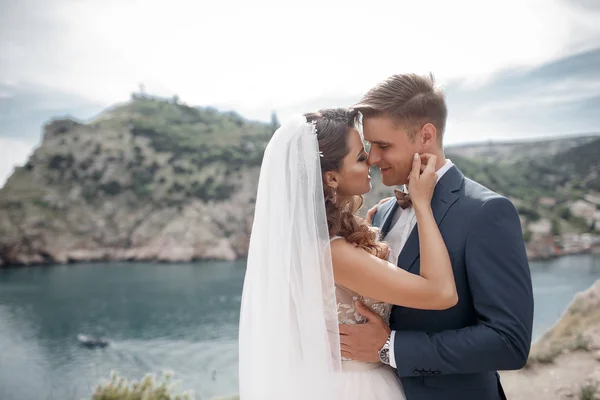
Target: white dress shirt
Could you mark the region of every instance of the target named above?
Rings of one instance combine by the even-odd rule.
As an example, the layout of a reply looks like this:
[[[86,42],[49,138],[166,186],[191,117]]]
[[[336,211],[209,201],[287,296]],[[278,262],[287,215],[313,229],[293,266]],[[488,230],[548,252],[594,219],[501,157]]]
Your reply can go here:
[[[386,244],[387,242],[391,250],[388,260],[395,265],[397,265],[398,258],[404,246],[416,224],[416,216],[414,207],[410,206],[405,209],[398,207],[392,217],[392,223],[391,228],[385,238]],[[395,357],[394,347],[395,331],[392,330],[390,338],[390,366],[397,368]],[[437,179],[436,184],[449,169],[454,165],[451,160],[446,159],[446,163],[437,171]]]

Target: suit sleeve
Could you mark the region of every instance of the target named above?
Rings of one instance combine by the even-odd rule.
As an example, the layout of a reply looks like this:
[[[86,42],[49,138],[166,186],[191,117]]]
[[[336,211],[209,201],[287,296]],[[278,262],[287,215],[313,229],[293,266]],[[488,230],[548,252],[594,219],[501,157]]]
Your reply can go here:
[[[533,300],[531,278],[518,212],[507,198],[497,197],[484,202],[469,227],[465,247],[466,270],[477,317],[476,325],[455,330],[432,333],[409,331],[396,331],[394,347],[397,370],[400,377],[417,375],[423,369],[443,374],[477,373],[487,371],[520,369],[525,365],[529,353],[532,333],[533,311]]]

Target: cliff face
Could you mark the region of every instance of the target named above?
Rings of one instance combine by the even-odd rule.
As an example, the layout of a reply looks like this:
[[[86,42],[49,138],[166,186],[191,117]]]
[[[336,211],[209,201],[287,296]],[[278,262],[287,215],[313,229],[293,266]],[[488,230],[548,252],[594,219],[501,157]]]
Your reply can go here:
[[[276,117],[271,124],[249,121],[232,112],[222,113],[210,108],[192,108],[181,103],[136,96],[131,101],[108,110],[87,124],[67,119],[52,121],[44,127],[43,141],[24,166],[17,169],[0,191],[0,266],[94,260],[132,260],[187,261],[195,259],[214,259],[229,260],[246,257],[262,153],[277,125]],[[520,212],[530,255],[553,255],[564,246],[560,238],[570,237],[566,245],[579,250],[579,233],[594,233],[600,229],[600,161],[600,138],[592,136],[531,143],[493,144],[450,147],[446,153],[467,176],[511,198]],[[373,168],[373,191],[364,197],[369,206],[393,192],[380,184],[379,171]],[[585,247],[594,241],[593,237],[584,240]]]
[[[7,264],[49,263],[100,259],[178,261],[197,259],[234,259],[246,255],[260,161],[264,147],[273,131],[270,125],[249,122],[232,113],[222,114],[210,109],[201,110],[167,102],[148,99],[139,99],[108,111],[87,125],[70,120],[55,120],[45,127],[43,141],[25,166],[17,169],[0,192],[0,262]]]
[[[569,307],[559,321],[532,346],[530,358],[531,363],[543,363],[550,362],[560,353],[579,350],[600,349],[600,279],[589,289],[576,295]]]
[[[532,346],[527,367],[520,371],[502,372],[502,380],[509,399],[519,400],[541,399],[548,400],[570,398],[591,400],[600,398],[600,281],[597,281],[590,289],[577,295],[560,320]]]

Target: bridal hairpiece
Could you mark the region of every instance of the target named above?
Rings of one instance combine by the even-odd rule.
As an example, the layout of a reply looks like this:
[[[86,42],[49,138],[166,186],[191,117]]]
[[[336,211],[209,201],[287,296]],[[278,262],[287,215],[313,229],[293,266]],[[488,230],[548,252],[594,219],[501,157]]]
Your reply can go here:
[[[311,123],[313,127],[315,136],[317,137],[317,130],[316,125],[317,121],[316,120],[312,120]],[[322,151],[318,151],[319,155],[321,158],[324,157],[323,153]]]

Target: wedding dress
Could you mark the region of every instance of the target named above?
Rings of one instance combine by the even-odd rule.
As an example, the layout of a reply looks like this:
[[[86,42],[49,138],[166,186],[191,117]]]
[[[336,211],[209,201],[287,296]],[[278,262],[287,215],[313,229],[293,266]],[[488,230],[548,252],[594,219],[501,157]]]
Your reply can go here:
[[[334,283],[329,234],[326,215],[316,128],[300,115],[283,124],[274,134],[266,148],[261,168],[240,311],[239,346],[239,362],[240,400],[405,400],[402,389],[390,367],[379,363],[365,363],[341,359],[338,324],[363,323],[363,318],[354,310],[353,299],[359,295]],[[362,298],[365,303],[385,318],[389,318],[391,306]]]
[[[406,400],[400,383],[393,369],[389,366],[379,362],[375,363],[368,363],[342,358],[342,370],[339,388],[341,394],[340,398],[346,400]],[[388,323],[391,311],[392,305],[361,296],[357,293],[336,283],[336,292],[338,320],[340,324],[358,324],[365,323],[366,319],[356,310],[354,304],[355,300],[360,300]],[[331,240],[343,240],[343,238],[336,237]]]

